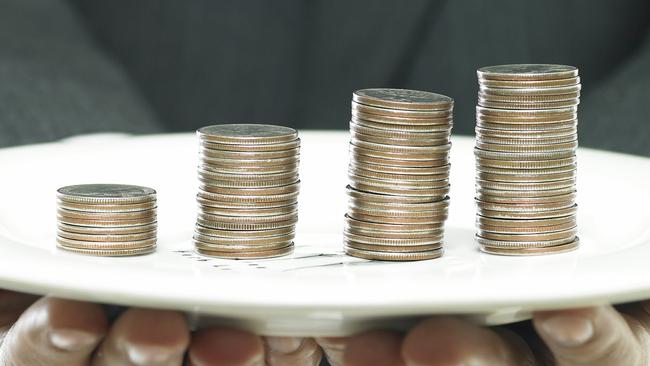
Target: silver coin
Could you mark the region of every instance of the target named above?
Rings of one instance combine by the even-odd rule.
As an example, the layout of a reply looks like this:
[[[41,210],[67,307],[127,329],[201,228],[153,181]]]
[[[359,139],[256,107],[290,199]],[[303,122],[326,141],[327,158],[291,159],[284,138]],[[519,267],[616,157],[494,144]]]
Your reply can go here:
[[[156,230],[146,232],[129,234],[87,234],[71,232],[59,228],[57,231],[57,236],[67,239],[84,241],[95,242],[127,242],[136,241],[155,238],[157,234]]]
[[[483,92],[479,92],[478,95],[479,100],[485,100],[485,101],[501,103],[501,102],[512,103],[558,103],[566,101],[574,101],[580,98],[580,93],[576,92],[564,94],[553,95],[545,94],[537,95],[515,94],[510,95],[494,94],[486,94]]]
[[[78,248],[70,247],[57,243],[57,248],[61,249],[78,254],[97,256],[104,257],[112,257],[135,256],[144,255],[152,253],[156,251],[156,245],[153,245],[146,247],[130,249],[94,249]]]
[[[535,212],[559,210],[575,206],[575,201],[571,199],[551,202],[535,203],[525,203],[503,202],[489,202],[476,199],[475,202],[477,206],[480,210],[500,211],[507,212],[514,212],[518,213],[525,212]]]
[[[510,241],[494,240],[483,238],[477,235],[474,239],[482,246],[497,248],[512,249],[535,248],[551,247],[574,242],[576,238],[575,234],[575,230],[571,230],[569,234],[565,237],[558,239],[534,241],[530,241],[526,240],[522,241]]]
[[[492,195],[484,194],[483,191],[477,193],[476,199],[480,200],[484,202],[502,203],[506,203],[519,204],[517,203],[528,204],[542,203],[557,202],[571,200],[576,200],[576,192],[575,190],[568,193],[559,194],[547,196],[535,197],[515,197],[505,196],[501,194],[500,195],[501,191],[496,192],[496,195]]]
[[[561,129],[543,130],[527,130],[523,132],[522,131],[502,129],[495,129],[485,128],[477,126],[475,130],[477,138],[486,139],[512,139],[533,142],[538,139],[545,139],[560,138],[575,137],[572,139],[577,139],[577,126],[573,126]]]
[[[482,67],[477,70],[478,79],[497,80],[542,80],[570,78],[578,76],[578,69],[572,66],[549,64],[510,64],[506,65],[498,65]]]
[[[349,185],[345,188],[348,196],[356,199],[360,199],[365,201],[376,202],[399,203],[405,204],[408,203],[427,203],[441,201],[447,198],[444,196],[437,200],[436,197],[423,195],[424,196],[391,195],[387,194],[375,193],[367,191],[358,190]]]
[[[573,251],[579,248],[579,238],[576,236],[574,241],[564,244],[546,247],[528,248],[500,248],[480,245],[480,250],[485,253],[489,254],[509,256],[533,256],[538,255],[559,254]]]
[[[62,201],[81,203],[126,203],[130,204],[155,200],[156,196],[156,190],[146,187],[133,185],[115,184],[83,184],[81,185],[74,185],[62,187],[57,190],[57,198]]]
[[[442,241],[434,244],[414,245],[408,246],[386,245],[370,244],[353,241],[344,239],[344,247],[352,249],[373,251],[385,253],[395,253],[399,254],[418,253],[440,249],[442,248]]]
[[[222,230],[236,230],[247,231],[266,230],[270,230],[289,227],[293,227],[297,222],[297,216],[292,217],[294,218],[285,221],[271,222],[258,223],[236,222],[213,221],[209,220],[205,220],[199,217],[197,219],[197,224],[207,228]]]
[[[489,95],[560,95],[578,92],[581,90],[581,83],[568,86],[559,87],[527,88],[495,88],[481,85],[478,92]]]
[[[110,213],[115,212],[130,212],[148,210],[153,210],[157,208],[157,203],[155,200],[141,203],[123,204],[111,204],[103,203],[99,204],[95,203],[78,203],[63,201],[57,198],[57,207],[68,210],[86,212]]]
[[[513,219],[517,220],[522,219],[541,219],[556,218],[575,215],[577,211],[577,204],[571,207],[553,210],[537,211],[522,211],[518,212],[508,211],[500,211],[483,209],[479,207],[477,210],[477,214],[484,217],[506,219]]]
[[[552,88],[570,86],[580,84],[580,76],[561,79],[537,80],[495,80],[481,79],[479,80],[480,86],[505,89],[504,88],[512,89],[527,88]]]
[[[566,240],[568,239],[573,240],[577,233],[577,226],[575,226],[563,230],[543,231],[535,233],[515,233],[515,234],[490,231],[486,231],[479,229],[477,233],[477,236],[482,239],[491,240],[497,242],[518,243],[514,245],[529,246],[534,246],[529,244],[554,240]],[[486,243],[480,243],[483,245],[490,245]],[[502,245],[507,247],[507,244]]]
[[[286,248],[291,247],[291,242],[286,242],[275,244],[262,244],[253,246],[245,245],[229,244],[207,243],[194,237],[193,242],[197,250],[209,252],[214,252],[229,253],[232,255],[237,256],[238,254],[249,253],[252,251],[257,252],[262,251],[283,250]]]
[[[406,182],[415,181],[422,182],[443,180],[449,178],[449,173],[447,172],[439,174],[415,174],[411,175],[407,174],[400,174],[379,172],[372,170],[366,169],[355,164],[350,164],[348,171],[348,175],[356,175],[368,178],[381,179],[391,181],[408,181]]]
[[[386,145],[407,146],[416,147],[437,146],[447,144],[450,142],[450,134],[444,134],[444,136],[437,139],[431,139],[423,138],[419,139],[409,138],[385,137],[381,137],[359,133],[351,129],[352,138],[361,141],[373,143]]]
[[[252,237],[248,238],[226,237],[218,237],[206,235],[196,232],[195,233],[193,239],[196,241],[201,243],[204,247],[208,247],[212,246],[213,249],[219,249],[224,250],[227,248],[231,248],[236,247],[241,250],[258,250],[264,247],[271,249],[268,247],[285,247],[291,244],[295,235],[293,234],[269,237]]]
[[[144,233],[157,230],[157,223],[122,227],[105,227],[83,226],[68,224],[62,222],[58,222],[57,229],[71,233],[75,233],[87,235],[123,235]]]
[[[244,152],[224,150],[205,149],[201,149],[201,156],[217,159],[242,160],[260,160],[284,158],[295,157],[299,156],[300,149],[297,148],[289,150],[263,151]]]
[[[450,132],[453,126],[452,122],[445,124],[435,124],[431,125],[417,124],[394,124],[372,121],[365,119],[360,119],[353,116],[352,115],[350,123],[369,128],[377,129],[393,133],[429,133],[433,134],[446,133]]]
[[[293,184],[299,181],[298,175],[293,176],[295,177],[276,180],[254,180],[252,181],[240,180],[213,179],[205,178],[199,173],[199,181],[202,186],[228,188],[274,188]]]
[[[358,249],[347,246],[344,246],[345,253],[351,256],[372,260],[395,261],[407,261],[426,260],[438,258],[443,255],[443,250],[439,249],[427,251],[406,253],[384,252]]]
[[[249,167],[255,168],[275,166],[279,166],[284,167],[296,165],[298,164],[300,159],[299,155],[290,156],[290,157],[266,159],[246,160],[219,158],[208,157],[199,152],[199,158],[202,164],[211,166],[217,169],[221,169],[221,167],[239,169]]]
[[[224,166],[215,166],[208,164],[202,162],[198,168],[211,172],[236,175],[255,175],[276,174],[280,174],[298,170],[299,166],[298,160],[293,163],[281,165],[272,165],[264,166],[254,165],[244,166],[240,165]]]
[[[444,95],[424,91],[401,89],[379,88],[366,89],[358,90],[353,93],[353,101],[364,104],[387,108],[404,109],[417,109],[446,110],[453,107],[453,99]]]
[[[292,128],[281,126],[262,124],[222,124],[203,127],[198,130],[197,134],[202,140],[224,144],[262,144],[285,143],[296,140],[298,137],[297,131]]]
[[[579,98],[574,98],[566,100],[549,102],[522,102],[500,101],[494,101],[483,98],[479,98],[478,103],[480,106],[492,108],[512,110],[529,110],[552,109],[556,109],[578,105],[580,102]]]
[[[292,244],[284,248],[254,251],[243,251],[241,250],[232,252],[213,250],[206,250],[200,247],[196,247],[196,250],[199,254],[209,256],[227,259],[261,259],[272,258],[291,254],[294,249],[294,245]]]
[[[395,231],[377,230],[365,228],[357,228],[346,224],[345,231],[355,234],[360,235],[379,238],[406,239],[433,239],[444,235],[444,229],[427,230],[413,231]]]
[[[366,163],[361,163],[352,158],[349,165],[349,169],[356,170],[370,171],[378,173],[400,175],[426,175],[434,175],[449,174],[450,169],[450,165],[448,164],[435,167],[397,167],[378,164]]]
[[[223,208],[246,209],[255,208],[264,209],[281,207],[296,204],[297,202],[297,194],[293,194],[290,198],[271,201],[261,200],[263,199],[255,200],[242,200],[240,201],[228,199],[217,199],[219,200],[207,199],[197,194],[197,201],[202,207]]]
[[[550,160],[571,158],[575,156],[575,151],[571,149],[563,151],[551,151],[547,152],[541,151],[537,152],[518,152],[496,151],[492,151],[475,148],[474,151],[476,157],[485,159],[500,160],[528,161],[529,160],[533,161]]]
[[[364,149],[379,151],[384,151],[389,153],[393,152],[393,153],[414,155],[423,154],[437,154],[447,152],[449,152],[451,148],[451,141],[444,144],[428,146],[407,146],[392,144],[384,144],[365,141],[352,137],[350,141],[351,144]]]
[[[577,106],[571,106],[562,108],[533,110],[527,110],[507,109],[509,110],[485,107],[477,105],[476,110],[477,115],[481,115],[501,117],[515,117],[520,118],[524,117],[543,118],[559,117],[560,116],[573,115],[577,114]]]
[[[289,150],[301,147],[300,146],[301,138],[295,138],[297,139],[284,143],[262,144],[225,144],[209,141],[200,140],[199,144],[201,148],[232,151],[245,152],[253,152],[272,151]]]
[[[56,240],[59,245],[67,248],[100,250],[105,249],[131,249],[148,248],[156,245],[157,240],[155,237],[147,239],[127,241],[128,242],[102,241],[98,241],[78,240],[65,238],[57,235]]]
[[[346,214],[345,219],[347,225],[356,229],[376,231],[377,232],[389,232],[397,234],[414,234],[412,233],[428,234],[434,231],[442,230],[444,227],[444,222],[409,223],[402,223],[404,222],[397,223],[375,222],[357,219]]]
[[[440,246],[443,239],[443,234],[436,237],[424,238],[401,239],[387,238],[382,238],[360,235],[345,231],[344,234],[344,239],[348,244],[351,242],[372,245],[383,246],[391,248],[394,247],[402,247],[425,246],[435,245]]]
[[[405,203],[397,201],[376,201],[353,197],[349,197],[349,204],[359,207],[364,207],[368,209],[391,210],[402,210],[419,212],[420,211],[435,211],[446,210],[449,206],[450,199],[448,196],[439,201],[431,202]]]
[[[494,218],[479,216],[476,217],[477,224],[484,225],[495,226],[505,228],[538,228],[539,231],[546,231],[545,227],[550,227],[564,224],[567,222],[576,222],[576,215],[568,215],[555,218],[533,219],[520,219],[514,220],[510,219]]]
[[[404,140],[435,140],[449,138],[451,131],[451,125],[446,128],[442,129],[438,132],[416,132],[400,131],[380,129],[358,124],[353,121],[349,122],[351,133],[361,134],[365,136],[371,136],[381,138],[386,138]]]

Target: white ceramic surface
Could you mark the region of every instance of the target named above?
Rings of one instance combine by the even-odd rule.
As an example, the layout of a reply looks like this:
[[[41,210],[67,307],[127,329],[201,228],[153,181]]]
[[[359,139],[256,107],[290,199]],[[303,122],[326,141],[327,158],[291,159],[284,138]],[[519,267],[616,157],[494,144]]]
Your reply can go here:
[[[436,260],[406,263],[370,262],[341,254],[343,218],[346,208],[347,134],[340,132],[302,132],[300,217],[294,255],[278,259],[233,261],[207,258],[194,254],[190,242],[195,216],[197,142],[191,133],[135,137],[117,134],[82,136],[60,142],[0,150],[0,288],[12,289],[110,303],[186,310],[197,323],[217,322],[231,324],[269,335],[343,335],[370,327],[403,326],[418,316],[430,314],[465,314],[483,323],[494,324],[522,318],[532,310],[650,299],[650,159],[585,149],[579,149],[579,233],[582,245],[577,252],[539,257],[502,257],[479,253],[474,242],[474,165],[471,138],[454,138],[452,153],[452,191],[444,257]],[[159,249],[154,255],[126,258],[98,258],[72,254],[55,249],[55,189],[66,184],[109,182],[138,184],[157,188],[159,200]]]

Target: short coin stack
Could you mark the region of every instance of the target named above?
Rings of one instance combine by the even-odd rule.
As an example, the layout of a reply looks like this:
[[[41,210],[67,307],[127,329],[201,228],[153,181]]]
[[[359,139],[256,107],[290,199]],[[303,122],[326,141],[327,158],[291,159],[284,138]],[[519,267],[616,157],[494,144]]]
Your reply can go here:
[[[281,126],[254,124],[225,124],[203,127],[197,131],[200,142],[200,163],[198,168],[199,190],[197,197],[199,208],[193,241],[198,252],[202,254],[224,258],[240,259],[245,258],[268,258],[292,253],[295,227],[298,218],[297,199],[299,192],[299,161],[300,141],[296,130]]]
[[[86,184],[63,187],[57,190],[57,216],[58,222],[57,247],[77,253],[100,256],[125,256],[146,254],[155,251],[157,236],[156,192],[152,188],[138,186],[114,184]]]
[[[507,255],[532,255],[564,252],[578,248],[576,190],[577,109],[581,86],[576,67],[559,65],[531,64],[526,65],[503,65],[480,68],[477,73],[480,87],[478,98],[475,153],[477,169],[477,242],[484,252]]]
[[[349,203],[344,236],[346,254],[368,259],[401,261],[431,259],[441,256],[445,221],[447,217],[449,201],[449,158],[453,103],[451,98],[438,94],[420,91],[396,89],[363,89],[353,93],[352,107],[349,176],[350,182],[348,187]]]

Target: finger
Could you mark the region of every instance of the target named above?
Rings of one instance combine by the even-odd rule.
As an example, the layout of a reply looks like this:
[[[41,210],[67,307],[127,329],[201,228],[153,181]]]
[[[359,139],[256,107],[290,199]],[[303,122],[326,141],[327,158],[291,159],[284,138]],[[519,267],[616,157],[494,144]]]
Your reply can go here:
[[[214,327],[198,331],[193,335],[189,350],[188,356],[190,365],[195,366],[264,366],[264,347],[261,338],[250,333],[235,329]]]
[[[188,346],[190,337],[188,327],[185,319],[180,313],[171,311],[138,309],[134,308],[126,311],[114,322],[106,338],[99,348],[91,365],[96,366],[123,365],[149,365],[153,366],[164,365],[181,365],[184,353]]]
[[[569,310],[540,312],[535,314],[533,322],[536,329],[552,353],[558,364],[563,365],[635,365],[640,364],[644,354],[644,349],[624,317],[611,306],[599,306],[599,307]]]
[[[0,348],[0,360],[9,365],[34,365],[67,366],[88,365],[92,353],[106,332],[108,325],[106,317],[100,305],[90,303],[52,298],[42,298],[29,307],[20,317],[14,326],[7,334]]]
[[[322,350],[314,340],[310,338],[280,337],[265,337],[264,340],[266,354],[265,358],[268,366],[311,366],[320,364],[322,356]]]
[[[623,308],[623,310],[619,309],[632,331],[635,335],[645,355],[644,359],[650,360],[650,301],[646,300],[641,302],[626,304]]]
[[[343,366],[343,360],[348,338],[340,337],[319,337],[314,339],[323,351],[328,362],[332,366]]]
[[[0,290],[0,343],[1,343],[6,333],[26,309],[38,299],[38,296],[4,290]]]
[[[479,327],[455,318],[445,317],[439,317],[426,320],[419,324],[408,333],[403,341],[401,353],[406,365],[416,365],[420,366],[433,365],[533,365],[533,354],[523,340],[513,333],[504,329],[496,331]]]
[[[400,333],[389,331],[373,331],[351,337],[347,342],[347,347],[344,356],[344,364],[351,366],[397,366],[404,365],[401,355],[402,336]]]

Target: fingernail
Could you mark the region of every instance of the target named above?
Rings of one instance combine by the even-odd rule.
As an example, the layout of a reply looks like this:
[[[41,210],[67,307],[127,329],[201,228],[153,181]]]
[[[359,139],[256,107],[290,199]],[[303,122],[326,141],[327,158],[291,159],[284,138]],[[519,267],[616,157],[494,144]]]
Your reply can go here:
[[[58,329],[48,331],[48,337],[51,344],[56,348],[67,351],[75,351],[89,348],[95,345],[99,342],[100,336],[95,334],[77,330],[63,329]]]
[[[303,342],[304,338],[292,337],[266,337],[266,343],[271,351],[285,354],[294,352],[299,349]]]
[[[587,318],[576,316],[568,316],[558,315],[556,316],[552,316],[542,321],[541,326],[542,331],[548,335],[553,341],[559,345],[566,347],[577,347],[585,344],[594,336],[594,328],[592,322]]]
[[[128,343],[123,344],[130,362],[136,365],[157,365],[168,364],[173,360],[180,357],[179,352],[169,348],[157,346],[136,345]]]

